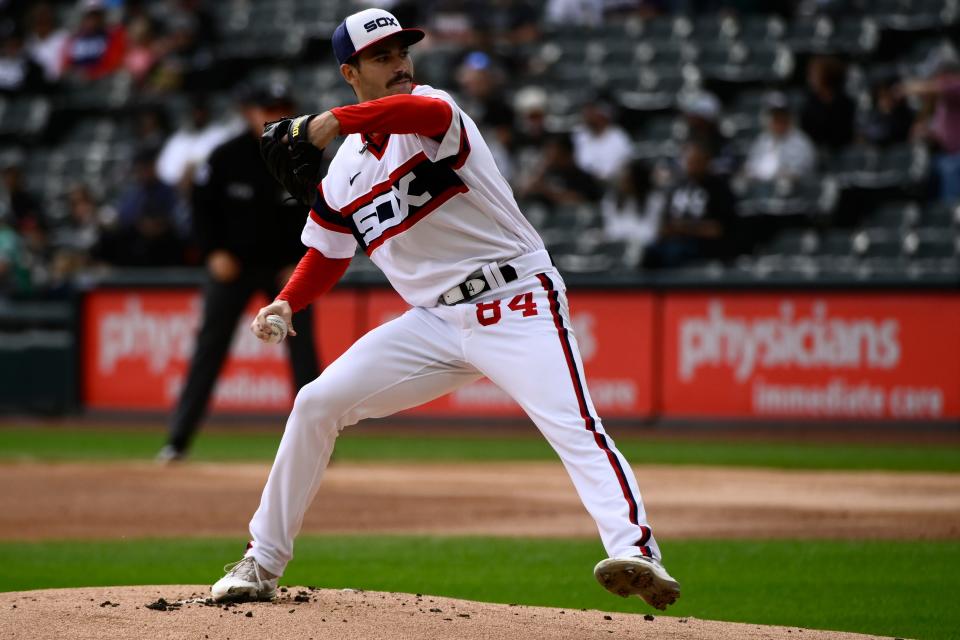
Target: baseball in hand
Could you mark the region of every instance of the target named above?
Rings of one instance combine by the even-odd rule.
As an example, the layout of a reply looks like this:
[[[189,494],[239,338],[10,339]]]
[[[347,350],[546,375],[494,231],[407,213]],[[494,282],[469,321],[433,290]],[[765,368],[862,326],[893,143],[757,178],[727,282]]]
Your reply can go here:
[[[266,342],[274,344],[279,343],[284,340],[288,332],[287,324],[281,316],[274,314],[266,316],[265,321],[270,331],[270,335]]]

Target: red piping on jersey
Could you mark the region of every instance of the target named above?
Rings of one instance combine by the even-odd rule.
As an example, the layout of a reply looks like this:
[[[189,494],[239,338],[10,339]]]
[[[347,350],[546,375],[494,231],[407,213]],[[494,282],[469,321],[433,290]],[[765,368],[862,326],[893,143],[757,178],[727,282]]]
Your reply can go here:
[[[328,291],[336,284],[343,275],[351,262],[351,258],[341,259],[328,258],[314,248],[309,248],[297,265],[294,271],[281,292],[277,295],[277,300],[286,300],[294,312],[300,311],[307,306],[314,300]]]
[[[341,215],[346,217],[351,215],[360,208],[370,203],[378,196],[389,191],[394,181],[411,170],[415,166],[427,159],[425,153],[421,151],[402,164],[389,174],[387,179],[373,186],[370,191],[343,207],[340,211]]]
[[[372,255],[373,251],[383,244],[387,240],[411,227],[427,215],[457,194],[469,191],[468,187],[464,184],[459,184],[449,188],[434,197],[426,204],[399,224],[386,230],[368,245],[366,250],[367,256]]]
[[[363,140],[365,145],[365,150],[375,156],[377,160],[381,160],[384,154],[390,139],[390,134],[361,134]]]
[[[453,111],[450,105],[442,99],[432,97],[401,94],[332,109],[331,113],[339,121],[341,134],[361,133],[400,134],[417,134],[433,137],[444,134],[449,128],[453,117]]]

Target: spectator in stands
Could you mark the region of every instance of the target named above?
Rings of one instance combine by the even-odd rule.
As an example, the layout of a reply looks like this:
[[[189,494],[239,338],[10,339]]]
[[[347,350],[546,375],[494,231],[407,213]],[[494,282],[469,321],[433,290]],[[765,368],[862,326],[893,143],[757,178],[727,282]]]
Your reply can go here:
[[[145,108],[137,112],[135,119],[136,143],[142,148],[161,148],[170,135],[170,126],[167,112],[163,105],[158,105]]]
[[[673,0],[548,0],[544,8],[544,19],[549,24],[594,27],[603,24],[605,20],[621,19],[626,16],[637,16],[649,18],[673,9]]]
[[[0,210],[0,300],[4,297],[17,294],[29,289],[30,279],[30,272],[22,241],[13,227],[9,224],[8,217],[3,215]]]
[[[46,84],[43,69],[29,54],[24,45],[22,35],[12,22],[0,23],[0,95],[7,94],[34,93],[43,90]]]
[[[656,242],[648,247],[643,257],[643,266],[647,268],[676,267],[695,260],[728,257],[734,253],[731,239],[735,237],[735,199],[726,178],[712,174],[709,169],[711,160],[709,149],[703,143],[689,142],[684,146],[683,161],[683,175],[678,184],[669,191],[664,200],[664,210],[660,217],[659,233]]]
[[[816,145],[836,149],[852,143],[854,135],[854,123],[856,115],[856,104],[845,92],[846,66],[840,59],[830,56],[819,56],[811,59],[807,71],[807,81],[808,87],[800,115],[800,127]]]
[[[72,187],[67,193],[68,213],[64,222],[51,231],[51,284],[55,287],[68,285],[72,277],[81,270],[94,264],[99,253],[99,245],[104,226],[101,215],[101,208],[89,187],[83,184],[79,184]]]
[[[177,228],[178,197],[175,190],[158,179],[155,169],[157,153],[154,148],[144,148],[137,152],[134,161],[133,182],[120,196],[117,206],[117,227],[104,236],[103,247],[104,258],[111,264],[122,266],[175,266],[183,263],[184,242]]]
[[[797,0],[669,0],[673,9],[695,14],[714,13],[754,14],[763,13],[769,14],[776,13],[786,17],[792,15],[796,7]],[[816,0],[821,3],[825,0]]]
[[[881,146],[903,143],[909,139],[910,131],[915,119],[915,114],[903,96],[896,90],[897,82],[892,79],[877,81],[871,88],[871,106],[861,114],[858,120],[858,138],[863,142],[874,145]]]
[[[679,106],[687,127],[687,140],[699,143],[708,149],[712,158],[711,173],[730,175],[736,169],[736,155],[728,138],[720,130],[719,123],[721,112],[721,103],[715,95],[705,90],[682,95],[679,101]]]
[[[581,111],[582,123],[574,128],[572,135],[577,166],[602,181],[611,181],[631,157],[633,150],[633,145],[628,133],[614,122],[614,108],[611,103],[603,99],[594,99],[583,106]]]
[[[787,98],[781,93],[773,93],[766,99],[767,115],[766,131],[760,134],[751,146],[745,162],[745,176],[751,180],[769,181],[781,178],[797,178],[808,174],[814,170],[816,162],[816,151],[809,138],[795,127]]]
[[[483,37],[489,40],[491,45],[504,44],[513,46],[535,42],[540,36],[540,17],[538,9],[533,3],[522,0],[493,0],[488,2],[477,2],[472,4],[472,22]],[[400,19],[400,24],[408,24],[406,20]]]
[[[172,416],[167,444],[156,457],[159,462],[172,462],[184,456],[199,425],[231,343],[237,323],[252,295],[261,291],[271,299],[278,294],[305,250],[299,236],[308,215],[308,209],[290,198],[269,173],[260,156],[259,143],[263,123],[297,112],[287,87],[279,83],[265,87],[253,87],[243,98],[242,107],[246,128],[213,151],[208,160],[196,173],[193,209],[197,237],[206,258],[209,278],[204,291],[204,316],[184,388]],[[286,341],[296,387],[300,387],[318,377],[319,369],[313,337],[312,306],[293,315],[298,335]]]
[[[574,160],[574,150],[570,135],[558,134],[550,138],[543,150],[538,166],[520,187],[518,193],[519,197],[537,200],[549,206],[597,202],[602,197],[603,189],[600,183],[591,175],[579,167]]]
[[[639,160],[632,160],[619,173],[612,189],[610,189],[601,202],[601,211],[604,235],[611,240],[622,240],[643,249],[658,237],[660,218],[664,208],[664,194],[652,188],[651,169],[646,162]]]
[[[127,25],[128,44],[124,57],[123,67],[130,75],[136,85],[141,87],[147,84],[148,76],[155,67],[162,52],[160,44],[157,40],[153,22],[147,17],[139,16]]]
[[[64,53],[64,70],[88,79],[97,79],[113,73],[122,66],[126,45],[126,34],[122,25],[112,25],[108,23],[106,7],[103,0],[82,0],[81,6],[83,11],[79,27],[70,36],[66,43]]]
[[[546,126],[547,104],[547,94],[541,87],[529,86],[515,92],[513,104],[516,116],[513,138],[512,155],[515,166],[515,174],[511,183],[517,185],[524,184],[538,167],[545,146],[550,135]]]
[[[59,80],[63,70],[65,45],[69,35],[67,30],[58,26],[55,13],[49,2],[41,2],[33,5],[28,18],[28,34],[26,42],[27,50],[33,58],[43,68],[47,82],[52,83]]]
[[[931,144],[935,150],[934,163],[939,185],[939,198],[951,202],[960,199],[960,62],[951,54],[945,54],[935,61],[933,73],[928,78],[911,80],[903,83],[897,92],[903,95],[921,97],[931,101],[917,123],[914,134],[918,138]]]
[[[3,190],[0,194],[0,210],[7,211],[8,223],[20,239],[24,250],[41,259],[45,256],[48,246],[48,225],[44,215],[40,199],[30,192],[25,185],[22,163],[24,158],[17,152],[7,154],[0,166],[2,173]]]
[[[509,152],[512,142],[514,118],[513,108],[504,97],[502,87],[504,80],[504,73],[485,52],[473,51],[466,56],[457,71],[457,82],[461,91],[463,109],[470,114],[484,133],[484,137],[488,142],[498,168],[508,181],[513,179],[513,164]]]
[[[205,162],[208,156],[213,149],[240,132],[242,125],[234,121],[212,121],[208,95],[195,93],[191,98],[190,109],[184,122],[165,142],[157,161],[157,174],[164,183],[181,189],[187,195],[193,182],[194,168]]]
[[[592,27],[602,24],[604,15],[605,0],[547,0],[544,10],[544,18],[547,23],[557,25],[570,25]]]
[[[214,56],[213,48],[218,40],[215,17],[202,0],[166,0],[163,13],[163,20],[165,35],[163,39],[163,53],[152,81],[153,88],[160,92],[172,90],[184,87],[190,90],[203,90],[207,88],[204,78],[213,66]]]
[[[440,0],[432,4],[428,18],[427,30],[431,44],[448,43],[466,49],[471,49],[483,46],[482,37],[476,27],[470,10],[469,3],[458,0]]]

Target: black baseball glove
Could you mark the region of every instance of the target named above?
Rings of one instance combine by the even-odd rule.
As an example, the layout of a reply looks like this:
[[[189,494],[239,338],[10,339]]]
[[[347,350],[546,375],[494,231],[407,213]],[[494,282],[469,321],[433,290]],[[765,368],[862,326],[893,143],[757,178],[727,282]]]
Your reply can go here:
[[[260,143],[261,154],[272,176],[295,198],[306,206],[312,207],[317,194],[317,186],[322,179],[323,150],[318,148],[309,142],[307,131],[309,123],[316,114],[287,118],[265,124]]]

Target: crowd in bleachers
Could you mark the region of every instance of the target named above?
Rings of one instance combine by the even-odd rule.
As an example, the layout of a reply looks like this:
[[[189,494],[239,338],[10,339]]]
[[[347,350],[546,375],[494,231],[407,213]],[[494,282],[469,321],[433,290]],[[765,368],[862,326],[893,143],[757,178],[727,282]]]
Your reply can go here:
[[[960,0],[541,0],[380,1],[405,24],[423,25],[430,35],[413,53],[418,80],[450,90],[481,127],[526,216],[538,227],[562,270],[604,273],[721,265],[727,272],[889,274],[907,271],[919,277],[960,276],[960,62]],[[214,148],[241,130],[235,110],[239,87],[286,82],[303,113],[353,101],[352,93],[339,77],[329,45],[330,32],[344,15],[367,4],[344,0],[86,0],[68,2],[0,0],[0,296],[58,295],[69,291],[81,275],[113,267],[200,266],[204,261],[193,239],[190,198],[195,171]]]

